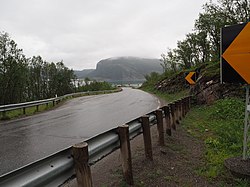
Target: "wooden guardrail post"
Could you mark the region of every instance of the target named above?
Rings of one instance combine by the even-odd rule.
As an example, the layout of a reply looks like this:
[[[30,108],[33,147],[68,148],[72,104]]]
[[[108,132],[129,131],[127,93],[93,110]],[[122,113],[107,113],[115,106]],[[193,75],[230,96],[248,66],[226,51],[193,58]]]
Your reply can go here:
[[[187,96],[185,100],[186,104],[186,110],[185,114],[187,114],[189,109],[189,98]]]
[[[170,110],[171,122],[171,126],[175,131],[176,129],[176,125],[175,110],[175,104],[174,103],[170,103],[169,106],[170,106]]]
[[[182,101],[183,100],[179,99],[179,119],[182,120]]]
[[[78,187],[92,187],[92,180],[90,167],[88,162],[89,158],[88,149],[88,145],[86,142],[82,142],[82,143],[77,144],[72,147],[73,156],[75,165],[75,169],[77,181]]]
[[[144,140],[145,154],[147,159],[148,158],[149,160],[153,160],[152,149],[152,144],[151,140],[150,127],[149,116],[145,116],[147,115],[141,117],[142,121],[143,136]]]
[[[160,109],[156,110],[156,112],[157,126],[159,138],[158,141],[160,146],[164,146],[164,134],[163,119],[163,114],[161,109]]]
[[[183,119],[185,115],[184,99],[185,98],[182,98],[181,101],[181,115]]]
[[[185,116],[187,112],[187,101],[186,96],[184,99],[183,97],[183,101],[184,111],[183,110],[184,116]]]
[[[24,116],[26,113],[26,108],[24,106],[23,111]]]
[[[127,125],[123,125],[118,127],[118,131],[120,142],[120,149],[122,162],[122,166],[124,178],[127,184],[132,185],[134,184],[133,178],[132,167],[132,162],[131,153],[129,137],[129,126]]]
[[[178,101],[175,101],[174,104],[175,107],[174,108],[175,122],[175,124],[179,124],[180,123],[179,120],[179,110]],[[175,130],[176,130],[176,129],[175,128]]]
[[[180,122],[182,118],[181,113],[181,100],[177,100],[177,102],[178,108],[177,106],[178,110],[178,118],[179,122]]]
[[[191,96],[189,96],[188,99],[188,110],[190,110],[191,106]]]
[[[171,132],[171,126],[170,111],[170,106],[164,106],[165,119],[166,123],[166,135],[167,133],[170,137],[172,133]]]
[[[36,105],[36,110],[38,113],[39,109],[39,105]]]

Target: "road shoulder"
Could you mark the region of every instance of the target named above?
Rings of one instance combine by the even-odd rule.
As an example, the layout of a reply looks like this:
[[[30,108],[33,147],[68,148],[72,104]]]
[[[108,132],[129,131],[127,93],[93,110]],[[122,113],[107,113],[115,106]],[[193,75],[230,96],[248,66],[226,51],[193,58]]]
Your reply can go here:
[[[177,186],[215,186],[214,184],[210,184],[206,179],[196,174],[196,172],[203,163],[203,156],[204,146],[201,141],[191,136],[179,125],[177,129],[171,137],[165,137],[165,147],[158,146],[158,138],[156,125],[151,128],[151,134],[153,146],[153,162],[146,159],[144,154],[143,137],[140,135],[131,141],[131,147],[133,167],[133,171],[135,186]],[[121,158],[119,149],[91,167],[93,182],[94,186],[127,186],[123,180],[122,171],[120,162]],[[70,187],[77,186],[75,178],[63,186]]]

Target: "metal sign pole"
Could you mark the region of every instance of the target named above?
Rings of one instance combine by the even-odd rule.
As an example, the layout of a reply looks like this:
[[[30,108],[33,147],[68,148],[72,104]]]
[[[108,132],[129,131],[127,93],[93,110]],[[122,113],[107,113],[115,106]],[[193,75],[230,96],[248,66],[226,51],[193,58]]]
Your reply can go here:
[[[249,121],[250,106],[249,93],[249,85],[247,85],[246,88],[246,99],[245,114],[244,132],[243,148],[243,160],[246,160],[249,155],[248,154],[248,140],[249,142],[248,136],[248,132],[250,124]]]

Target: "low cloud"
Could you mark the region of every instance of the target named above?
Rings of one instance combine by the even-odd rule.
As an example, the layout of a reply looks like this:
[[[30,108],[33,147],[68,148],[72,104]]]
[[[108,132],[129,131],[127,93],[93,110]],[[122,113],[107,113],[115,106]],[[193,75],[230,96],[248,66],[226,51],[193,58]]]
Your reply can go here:
[[[66,0],[25,0],[21,1],[17,0],[2,0],[0,10],[0,20],[1,30],[9,33],[11,37],[15,40],[20,48],[24,49],[24,53],[28,56],[41,55],[45,60],[54,62],[62,60],[69,68],[78,69],[95,68],[97,62],[102,59],[117,56],[134,56],[143,57],[160,58],[160,54],[165,52],[168,47],[175,47],[177,40],[183,39],[187,33],[192,31],[195,19],[198,18],[198,13],[202,11],[202,6],[206,1],[191,0],[184,2],[181,0],[114,0],[103,1],[99,0],[76,0],[72,1]]]

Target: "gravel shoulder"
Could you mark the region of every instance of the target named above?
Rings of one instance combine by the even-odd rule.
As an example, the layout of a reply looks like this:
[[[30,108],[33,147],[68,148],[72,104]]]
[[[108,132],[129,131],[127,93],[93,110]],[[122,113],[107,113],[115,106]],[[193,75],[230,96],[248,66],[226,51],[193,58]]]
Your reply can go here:
[[[156,126],[151,127],[151,133],[153,149],[153,161],[150,161],[145,158],[143,140],[142,134],[138,136],[131,141],[132,162],[134,182],[134,186],[145,186],[166,187],[164,186],[173,187],[177,186],[190,187],[194,187],[217,186],[204,178],[198,175],[196,171],[201,167],[203,163],[204,145],[201,141],[191,136],[182,128],[181,124],[177,126],[177,130],[173,132],[171,137],[165,135],[165,146],[158,146],[158,134]],[[119,150],[117,150],[91,167],[93,182],[94,186],[101,187],[127,186],[123,179],[120,161],[121,159]],[[77,186],[76,180],[74,179],[65,184],[64,187],[73,187]]]

